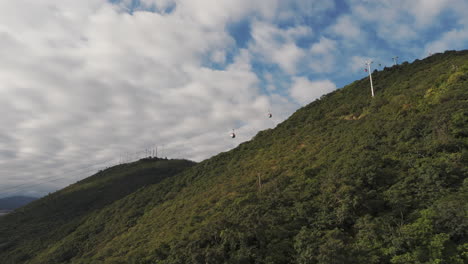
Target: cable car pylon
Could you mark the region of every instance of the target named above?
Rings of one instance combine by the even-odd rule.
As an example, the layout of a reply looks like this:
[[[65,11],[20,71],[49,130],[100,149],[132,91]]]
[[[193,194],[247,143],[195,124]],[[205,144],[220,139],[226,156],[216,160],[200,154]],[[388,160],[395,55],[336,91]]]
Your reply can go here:
[[[374,62],[370,60],[366,61],[365,63],[367,67],[366,72],[368,72],[370,80],[371,92],[371,96],[374,97],[374,90],[373,86],[371,70],[370,65]]]

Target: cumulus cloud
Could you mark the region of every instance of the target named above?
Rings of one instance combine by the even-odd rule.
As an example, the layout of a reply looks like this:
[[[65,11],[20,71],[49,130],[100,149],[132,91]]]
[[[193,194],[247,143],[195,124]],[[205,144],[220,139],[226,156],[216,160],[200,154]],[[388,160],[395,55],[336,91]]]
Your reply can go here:
[[[339,17],[335,24],[330,27],[330,31],[335,34],[342,37],[354,40],[356,40],[360,37],[362,33],[359,26],[354,19],[354,18],[349,15],[344,15],[340,17]]]
[[[295,99],[299,104],[304,105],[309,103],[320,97],[322,95],[336,90],[336,85],[329,80],[310,81],[310,80],[304,77],[295,77],[292,85],[290,89],[290,93],[291,97]]]
[[[409,11],[415,18],[415,25],[419,27],[425,27],[433,23],[434,19],[442,13],[448,9],[456,9],[460,7],[461,2],[457,0],[418,0],[414,1],[407,1],[401,5]]]
[[[427,44],[423,54],[434,53],[439,52],[443,52],[447,50],[460,49],[466,48],[468,41],[468,29],[464,29],[456,30],[456,29],[445,33],[437,40]]]
[[[256,21],[252,26],[252,41],[249,47],[249,49],[252,53],[260,55],[264,61],[278,65],[282,70],[289,74],[295,74],[300,60],[304,58],[306,51],[296,45],[295,41],[299,37],[312,34],[310,28],[303,26],[299,26],[287,29],[282,29],[272,24],[259,21]]]
[[[311,60],[310,67],[314,72],[319,73],[325,73],[334,71],[336,64],[336,57],[339,53],[337,49],[337,41],[322,36],[319,41],[313,44],[310,48],[310,56]]]
[[[310,50],[312,54],[327,54],[336,50],[337,44],[337,42],[336,41],[322,36],[319,42],[315,43],[311,46]]]
[[[444,15],[453,18],[462,20],[468,13],[468,2],[461,0],[420,0],[412,1],[398,0],[394,1],[380,0],[373,1],[359,0],[346,0],[351,9],[353,20],[357,21],[361,24],[375,29],[375,33],[381,38],[394,43],[399,44],[418,40],[424,32],[431,28],[436,28],[441,26],[440,18]]]

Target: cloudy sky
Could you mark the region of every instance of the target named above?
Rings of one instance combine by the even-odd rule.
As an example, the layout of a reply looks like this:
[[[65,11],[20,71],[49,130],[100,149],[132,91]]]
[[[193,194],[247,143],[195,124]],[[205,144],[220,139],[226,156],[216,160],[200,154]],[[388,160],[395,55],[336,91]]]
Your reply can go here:
[[[383,67],[392,65],[392,57],[398,56],[400,62],[423,58],[431,53],[468,48],[468,2],[464,0],[215,0],[14,0],[0,0],[0,197],[15,194],[42,195],[75,182],[102,168],[140,157],[158,145],[159,154],[171,158],[185,158],[200,161],[222,151],[226,151],[251,138],[260,130],[274,127],[300,107],[327,93],[365,76],[363,60],[370,58]],[[236,130],[237,139],[228,138],[232,128]],[[272,119],[266,118],[269,111],[274,115]]]

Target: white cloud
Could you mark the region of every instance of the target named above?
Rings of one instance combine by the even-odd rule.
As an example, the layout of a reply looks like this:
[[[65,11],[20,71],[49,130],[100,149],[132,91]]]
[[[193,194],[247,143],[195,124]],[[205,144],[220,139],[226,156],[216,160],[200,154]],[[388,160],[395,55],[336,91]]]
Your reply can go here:
[[[309,66],[314,72],[319,73],[325,73],[334,71],[336,66],[336,57],[338,52],[337,47],[337,41],[322,36],[319,41],[313,44],[310,49],[310,58],[311,62]]]
[[[295,74],[297,70],[298,62],[305,56],[305,51],[292,43],[288,43],[281,46],[277,51],[272,54],[272,59],[281,66],[282,69],[289,74]]]
[[[190,17],[195,22],[209,27],[218,26],[223,26],[226,22],[233,21],[237,21],[247,16],[253,16],[260,20],[269,21],[269,22],[276,21],[284,22],[285,21],[298,20],[299,17],[310,16],[319,16],[325,11],[333,8],[335,4],[331,1],[305,0],[258,0],[254,1],[248,0],[201,0],[197,1],[183,0],[177,1],[177,12],[184,17]]]
[[[301,2],[297,0],[289,0],[285,1],[275,0],[260,0],[256,1],[242,0],[235,1],[227,0],[205,0],[197,1],[181,0],[176,2],[177,6],[176,11],[179,16],[192,20],[194,23],[211,28],[214,27],[223,27],[228,22],[236,21],[240,20],[244,17],[254,15],[261,19],[270,20],[274,19],[282,8],[289,3]]]
[[[331,32],[332,32],[337,35],[342,37],[354,40],[356,40],[361,37],[362,33],[359,26],[354,19],[354,18],[348,15],[344,15],[340,17],[339,17],[337,21],[334,25],[330,27]]]
[[[267,62],[277,64],[284,71],[289,74],[295,74],[300,60],[304,58],[306,51],[295,44],[296,39],[300,37],[312,34],[310,28],[302,26],[286,29],[279,28],[272,24],[258,21],[252,24],[252,41],[248,49],[253,53],[258,54]]]
[[[296,77],[293,79],[293,83],[290,89],[290,96],[296,100],[299,104],[304,105],[309,103],[318,98],[324,94],[331,92],[336,90],[336,85],[329,80],[311,81],[304,77]]]
[[[456,30],[456,29],[445,33],[437,40],[427,44],[424,51],[422,55],[430,53],[443,52],[447,50],[462,49],[468,47],[468,29],[464,29]]]
[[[458,1],[446,0],[418,0],[414,1],[408,1],[402,6],[406,7],[409,12],[414,15],[416,22],[417,27],[424,27],[429,25],[433,23],[435,18],[443,12],[447,8],[451,8],[451,5],[456,5]]]
[[[399,0],[392,1],[382,0],[369,1],[365,0],[348,0],[347,2],[351,9],[351,19],[374,29],[376,33],[380,38],[384,39],[392,44],[398,45],[420,39],[421,35],[431,28],[440,27],[442,23],[440,19],[443,14],[461,22],[468,16],[468,2],[461,0],[417,0],[413,1]]]
[[[214,63],[223,64],[226,62],[226,52],[223,50],[215,50],[211,55],[211,59]]]
[[[426,52],[431,52],[431,49],[439,51],[443,51],[449,49],[466,48],[464,35],[468,24],[468,2],[463,0],[426,0],[406,1],[402,0],[394,1],[379,0],[375,1],[355,0],[348,0],[354,19],[366,25],[371,25],[379,37],[396,47],[403,48],[407,51],[414,54],[421,54],[421,45],[415,46],[410,43],[414,42],[424,40],[426,34],[430,34],[431,38],[441,34],[438,40],[432,42],[426,45]],[[440,33],[440,30],[447,27],[442,22],[447,19],[453,21],[448,31]]]
[[[312,54],[328,54],[336,50],[337,45],[336,41],[322,36],[319,41],[320,42],[315,43],[311,46],[310,50]]]
[[[315,58],[309,65],[310,68],[316,73],[329,73],[335,71],[336,67],[337,67],[336,62],[335,56],[333,55],[327,55],[323,56],[318,56],[313,58]]]

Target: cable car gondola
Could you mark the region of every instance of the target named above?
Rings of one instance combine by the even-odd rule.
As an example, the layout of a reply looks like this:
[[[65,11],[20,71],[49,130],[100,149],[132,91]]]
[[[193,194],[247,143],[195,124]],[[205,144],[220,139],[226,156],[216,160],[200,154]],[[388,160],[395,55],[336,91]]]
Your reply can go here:
[[[233,128],[231,135],[230,133],[231,138],[235,138],[236,136],[234,132],[234,130]]]

